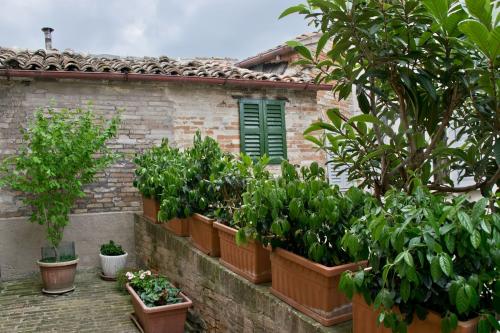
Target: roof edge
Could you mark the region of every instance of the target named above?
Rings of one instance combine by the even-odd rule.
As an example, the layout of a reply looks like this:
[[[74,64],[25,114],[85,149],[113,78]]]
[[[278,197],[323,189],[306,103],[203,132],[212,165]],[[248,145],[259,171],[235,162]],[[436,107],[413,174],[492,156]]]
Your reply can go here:
[[[295,50],[289,46],[281,46],[281,47],[262,53],[252,57],[247,58],[239,62],[234,63],[234,67],[235,66],[243,68],[247,68],[273,59],[277,56],[293,52]]]
[[[325,84],[321,84],[277,81],[253,80],[222,78],[203,77],[191,76],[168,76],[156,74],[123,73],[101,72],[85,72],[69,71],[65,72],[55,71],[27,70],[9,69],[0,69],[0,75],[8,79],[12,77],[66,79],[99,80],[128,81],[174,82],[196,83],[220,85],[230,85],[250,87],[261,88],[269,87],[291,89],[292,90],[331,90],[333,85]]]

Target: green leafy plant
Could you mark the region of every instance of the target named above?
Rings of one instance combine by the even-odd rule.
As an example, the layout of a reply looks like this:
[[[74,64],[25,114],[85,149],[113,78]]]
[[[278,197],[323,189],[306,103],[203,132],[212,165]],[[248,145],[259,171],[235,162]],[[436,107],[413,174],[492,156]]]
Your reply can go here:
[[[0,185],[9,187],[14,190],[24,192],[26,196],[23,202],[32,207],[31,221],[46,226],[47,239],[54,250],[57,260],[60,260],[57,248],[63,237],[64,228],[68,225],[70,211],[76,200],[85,196],[82,186],[93,182],[96,173],[102,170],[112,163],[118,155],[114,153],[106,146],[106,142],[116,136],[119,120],[118,115],[107,122],[103,119],[97,119],[89,106],[88,110],[78,109],[64,109],[57,111],[51,108],[38,110],[26,129],[22,130],[23,142],[17,154],[2,161]]]
[[[102,255],[111,256],[119,256],[125,254],[125,251],[123,250],[121,245],[117,244],[112,240],[111,240],[106,244],[102,244],[100,248],[100,252]]]
[[[166,277],[152,274],[151,271],[141,271],[135,272],[128,272],[124,275],[127,277],[129,285],[133,288],[147,307],[153,307],[179,303],[183,301],[182,297],[179,295],[180,289],[176,288],[170,283]]]
[[[164,139],[160,146],[154,147],[140,155],[136,155],[134,162],[136,165],[134,185],[144,196],[158,200],[160,203],[160,210],[158,217],[160,221],[167,221],[175,217],[182,217],[189,216],[191,212],[188,200],[187,174],[189,165],[186,152],[182,151],[177,148],[170,146],[168,140]]]
[[[500,46],[498,10],[498,2],[491,0],[409,0],[401,1],[309,0],[304,4],[291,7],[283,12],[282,17],[294,13],[300,13],[323,33],[314,51],[295,41],[289,43],[302,57],[298,64],[314,66],[318,74],[315,81],[334,84],[333,90],[340,99],[346,99],[355,92],[362,113],[349,118],[335,108],[328,110],[328,122],[320,121],[313,124],[304,132],[309,140],[331,153],[335,170],[340,173],[347,172],[350,179],[361,180],[361,185],[372,189],[376,197],[381,198],[391,187],[410,191],[411,178],[417,174],[428,188],[441,192],[466,192],[478,189],[487,197],[492,190],[500,188],[500,123],[498,61]],[[473,179],[473,185],[459,186],[456,182],[466,177]],[[450,171],[458,171],[458,179],[450,178]]]
[[[354,257],[369,251],[369,269],[357,272],[347,272],[342,276],[340,287],[350,298],[355,293],[361,293],[368,304],[372,304],[382,312],[378,320],[395,332],[404,332],[415,315],[424,319],[429,309],[442,315],[442,333],[450,332],[457,326],[457,320],[466,320],[480,316],[479,332],[484,333],[500,328],[495,318],[500,309],[500,285],[499,279],[500,255],[500,215],[487,211],[488,199],[484,198],[474,203],[467,202],[465,195],[451,198],[432,194],[418,181],[414,179],[413,190],[410,195],[394,190],[389,191],[385,197],[383,207],[374,207],[356,221],[343,238],[342,243]],[[400,313],[393,311],[396,307]]]
[[[246,191],[247,183],[253,179],[268,179],[272,176],[266,168],[270,160],[268,156],[265,155],[258,159],[253,159],[242,152],[239,159],[226,155],[219,161],[219,165],[213,170],[208,183],[208,189],[210,196],[213,200],[214,214],[218,221],[224,224],[234,226],[234,212],[240,208],[243,201],[243,193]]]
[[[352,218],[362,215],[365,202],[370,197],[357,188],[351,188],[345,195],[341,194],[338,188],[330,186],[325,178],[325,171],[316,163],[312,163],[310,167],[302,167],[299,172],[296,167],[285,161],[281,165],[281,176],[276,179],[260,179],[250,180],[246,191],[243,195],[243,204],[235,215],[235,221],[240,227],[237,236],[238,243],[245,242],[247,238],[257,239],[265,245],[270,244],[274,247],[280,247],[319,263],[331,266],[351,262],[351,258],[341,245],[341,239],[349,225]]]

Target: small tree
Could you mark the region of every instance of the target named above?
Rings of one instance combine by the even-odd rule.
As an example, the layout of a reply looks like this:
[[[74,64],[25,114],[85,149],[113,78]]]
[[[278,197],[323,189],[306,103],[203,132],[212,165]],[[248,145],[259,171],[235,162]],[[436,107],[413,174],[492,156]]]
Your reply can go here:
[[[88,110],[76,109],[64,109],[57,111],[51,108],[38,110],[27,128],[22,130],[23,142],[17,155],[6,158],[1,164],[0,175],[0,186],[7,186],[14,190],[24,192],[26,196],[24,202],[32,207],[31,222],[36,222],[46,226],[48,241],[55,251],[57,261],[59,257],[57,249],[63,237],[63,232],[69,221],[69,213],[76,200],[85,196],[83,185],[93,182],[96,173],[102,170],[111,163],[118,156],[106,146],[106,142],[116,135],[119,122],[118,115],[105,124],[104,119],[96,119],[89,106]]]
[[[405,189],[409,193],[412,177],[420,176],[429,189],[441,192],[464,192],[480,189],[485,196],[500,182],[500,122],[498,64],[500,48],[500,29],[498,18],[498,7],[490,0],[332,0],[308,0],[307,3],[288,8],[281,16],[297,12],[306,16],[323,34],[318,43],[315,54],[298,42],[289,42],[303,57],[300,63],[314,66],[318,71],[317,82],[333,82],[333,90],[340,99],[346,99],[351,93],[354,85],[362,114],[349,119],[337,109],[327,111],[330,122],[319,122],[312,124],[305,134],[322,131],[320,136],[306,136],[321,148],[332,152],[332,161],[337,172],[348,172],[350,179],[361,180],[363,186],[373,189],[376,196],[380,197],[392,187]],[[459,188],[449,175],[451,170],[458,170],[460,179],[473,177],[475,184]],[[328,40],[332,41],[332,49],[324,50]]]

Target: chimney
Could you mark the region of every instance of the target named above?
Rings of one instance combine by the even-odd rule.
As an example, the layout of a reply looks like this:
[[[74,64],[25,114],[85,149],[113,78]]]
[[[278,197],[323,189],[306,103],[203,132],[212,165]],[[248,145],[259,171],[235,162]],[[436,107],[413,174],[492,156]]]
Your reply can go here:
[[[48,27],[44,27],[41,29],[43,33],[44,31],[45,39],[45,49],[48,50],[52,50],[52,40],[51,33],[55,30],[52,28]]]

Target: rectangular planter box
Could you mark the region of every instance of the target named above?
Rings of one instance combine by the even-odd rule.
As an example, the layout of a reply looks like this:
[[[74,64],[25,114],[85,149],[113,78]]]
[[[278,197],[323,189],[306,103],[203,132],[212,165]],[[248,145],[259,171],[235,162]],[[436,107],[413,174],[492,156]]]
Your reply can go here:
[[[190,218],[174,218],[162,224],[162,226],[173,233],[178,236],[184,237],[188,237],[189,235],[189,222]]]
[[[237,274],[256,284],[268,282],[271,280],[271,272],[270,251],[264,248],[260,242],[256,241],[249,241],[246,245],[240,246],[236,245],[235,237],[237,230],[214,221],[214,226],[218,231],[220,239],[220,246],[221,254],[220,263]]]
[[[158,213],[160,209],[160,203],[156,200],[153,198],[149,198],[142,196],[143,206],[143,216],[155,223],[158,223]]]
[[[195,213],[190,218],[189,232],[194,246],[204,253],[214,257],[220,257],[220,241],[218,231],[214,228],[213,223],[216,221],[203,215]]]
[[[184,302],[180,303],[154,307],[147,307],[140,298],[132,287],[128,283],[126,287],[131,297],[132,304],[135,312],[135,315],[145,333],[161,333],[165,332],[174,333],[184,333],[184,326],[187,315],[188,308],[192,306],[192,301],[182,293],[179,293],[184,300]]]
[[[280,248],[276,248],[271,254],[272,274],[272,282],[271,293],[303,313],[311,317],[325,326],[330,326],[340,322],[350,320],[352,316],[352,308],[351,303],[342,292],[338,290],[341,274],[347,270],[355,270],[366,263],[352,263],[338,266],[330,267],[319,264]]]
[[[368,332],[377,333],[392,333],[391,329],[384,328],[383,324],[377,325],[377,318],[380,313],[371,306],[367,305],[362,295],[356,294],[353,298],[353,333],[364,333]],[[422,321],[416,316],[413,317],[413,322],[408,328],[408,333],[419,333],[423,332],[428,333],[441,333],[441,318],[437,313],[429,312],[426,319]],[[452,333],[477,333],[478,318],[463,322],[459,320],[458,327]]]

